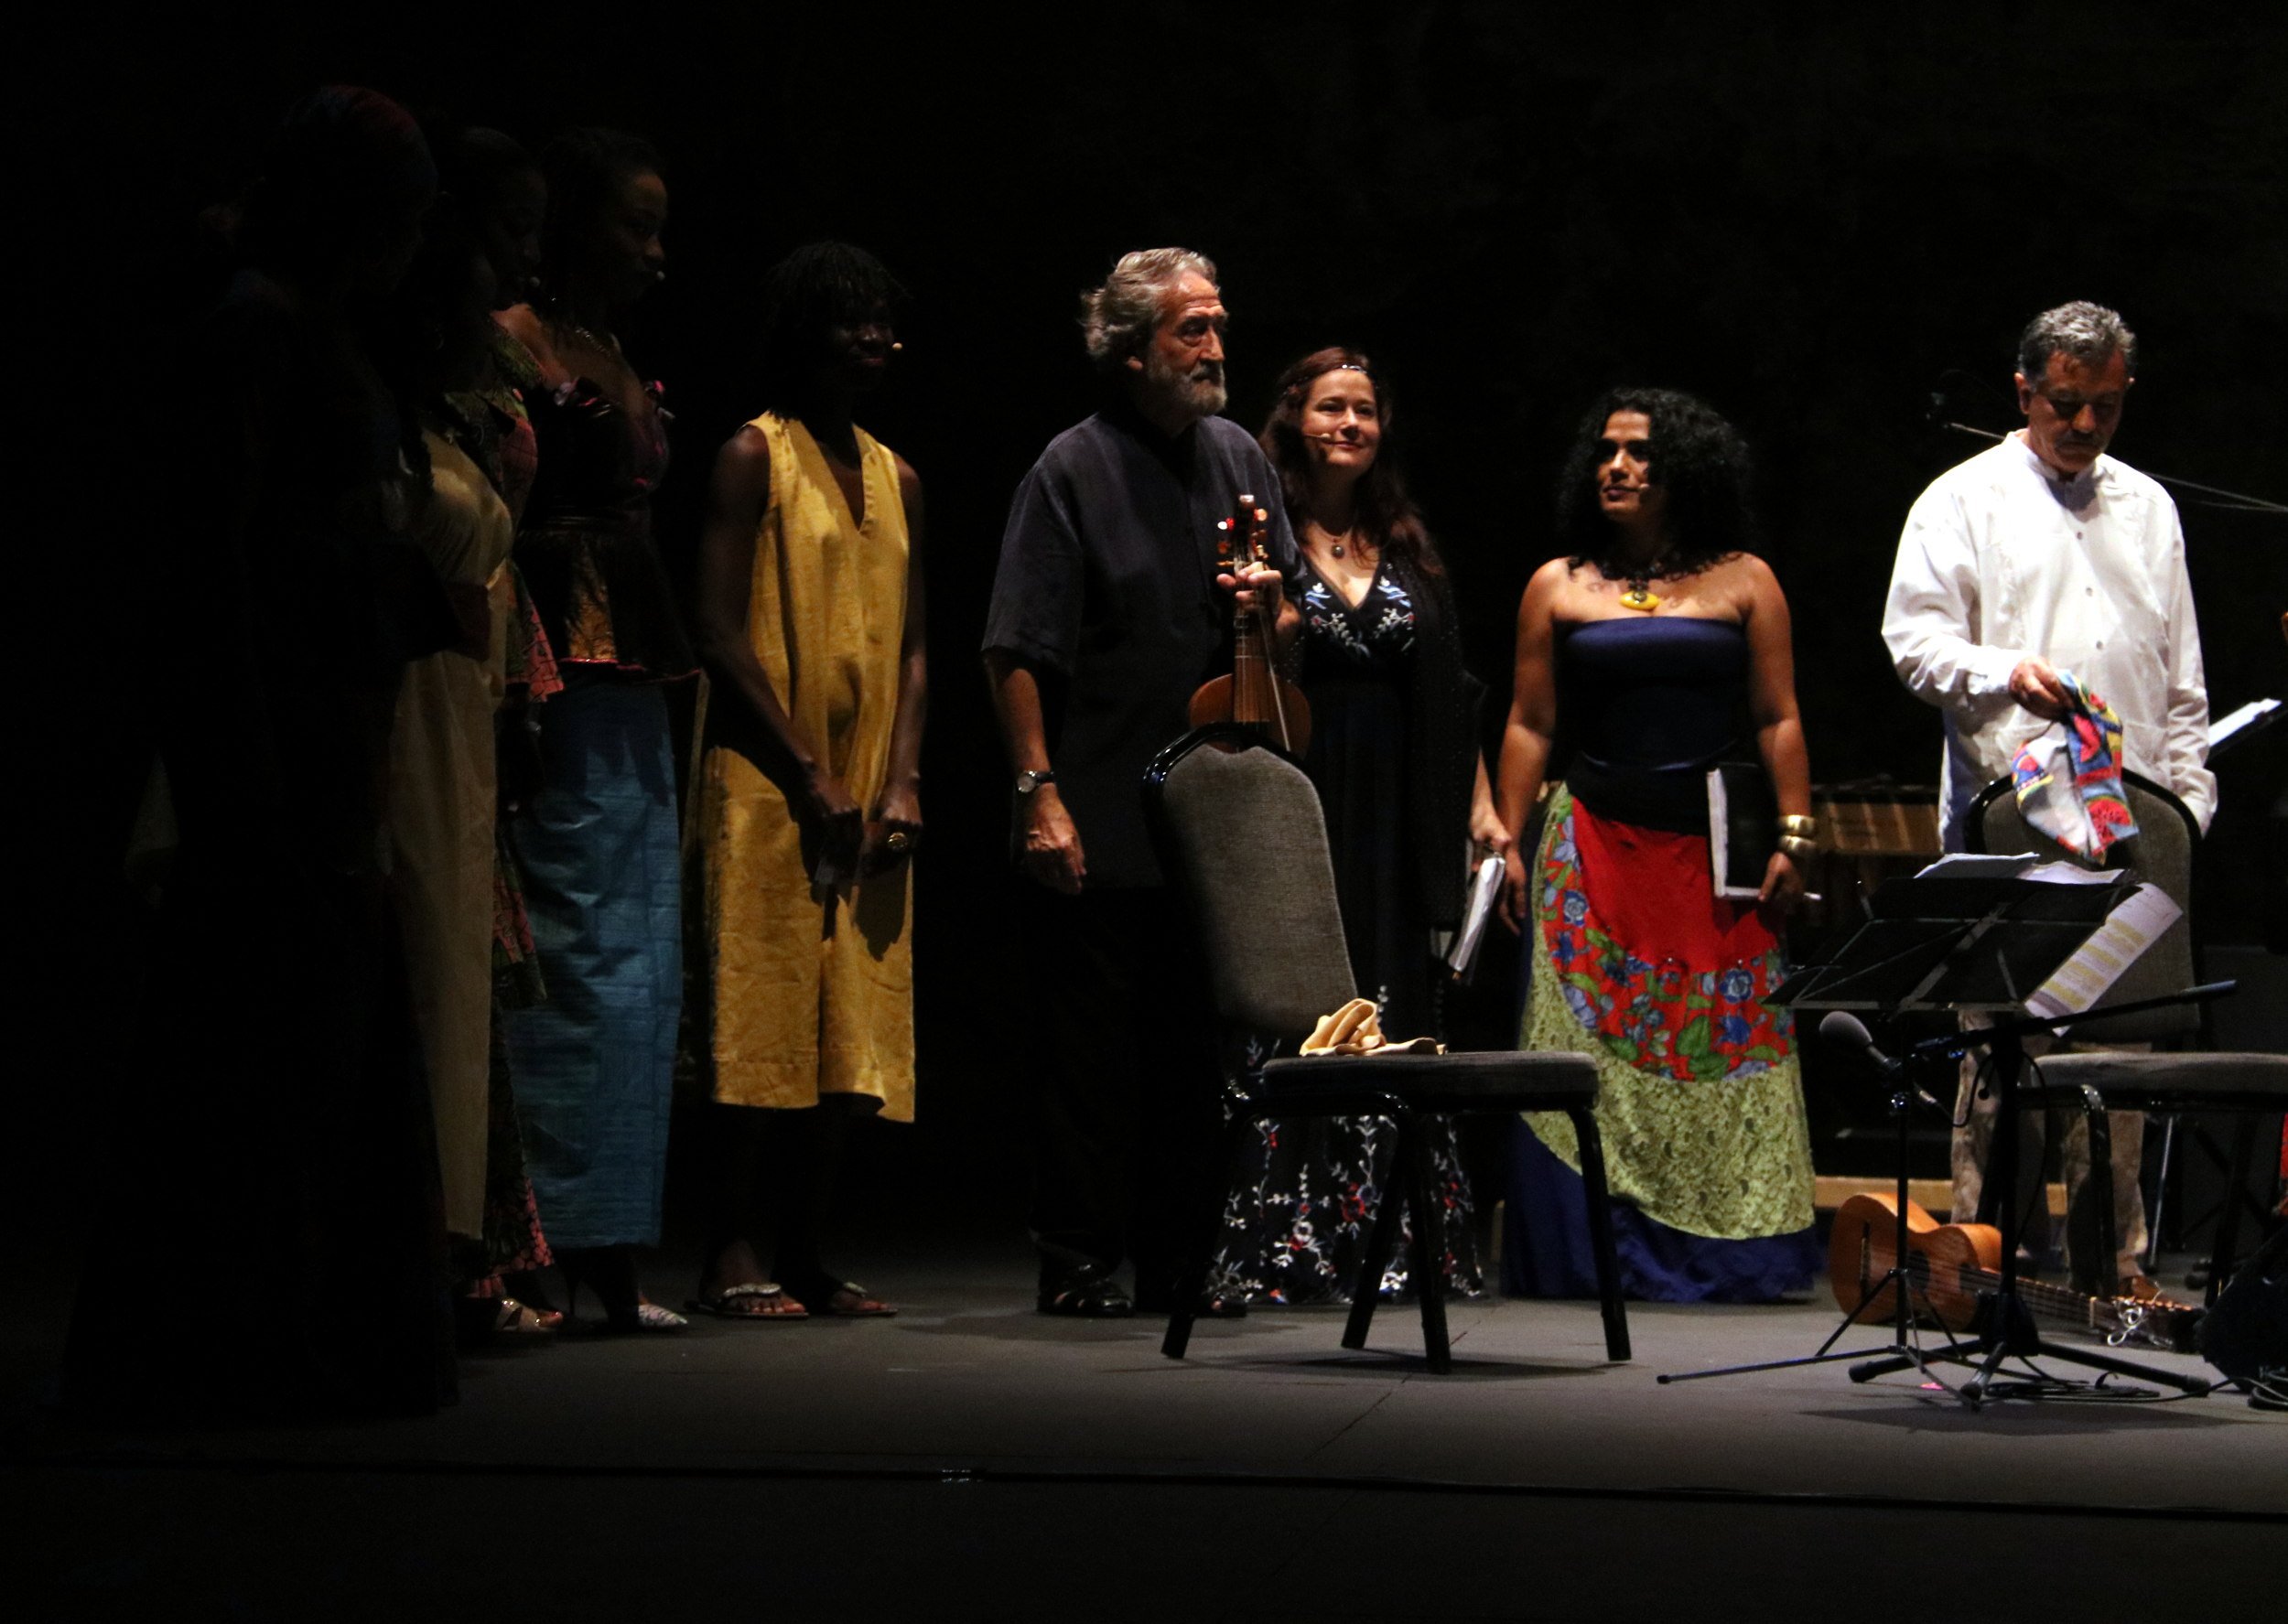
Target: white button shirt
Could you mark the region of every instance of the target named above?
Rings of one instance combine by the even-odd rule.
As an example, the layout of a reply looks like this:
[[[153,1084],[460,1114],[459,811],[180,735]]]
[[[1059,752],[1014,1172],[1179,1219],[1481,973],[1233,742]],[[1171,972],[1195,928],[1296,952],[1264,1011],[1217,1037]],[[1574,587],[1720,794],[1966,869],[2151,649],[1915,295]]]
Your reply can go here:
[[[1914,504],[1900,541],[1882,629],[1896,670],[1911,693],[1940,708],[1946,724],[1940,793],[1945,846],[1960,851],[1969,807],[1986,783],[2009,774],[2015,751],[2052,726],[2009,697],[2008,676],[2021,660],[2037,656],[2075,675],[2109,704],[2124,724],[2123,765],[2176,793],[2206,831],[2215,808],[2215,778],[2206,768],[2208,700],[2175,505],[2156,481],[2106,456],[2076,479],[2061,482],[2016,434],[1938,477]]]

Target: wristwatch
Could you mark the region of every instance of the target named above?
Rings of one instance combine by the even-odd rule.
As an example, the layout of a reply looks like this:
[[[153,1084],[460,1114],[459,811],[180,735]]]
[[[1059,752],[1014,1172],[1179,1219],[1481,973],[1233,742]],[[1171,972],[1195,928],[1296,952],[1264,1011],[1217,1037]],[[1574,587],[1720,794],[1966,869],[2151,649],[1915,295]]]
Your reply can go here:
[[[1041,785],[1053,783],[1056,776],[1053,769],[1021,769],[1016,776],[1015,793],[1020,796],[1030,796]]]

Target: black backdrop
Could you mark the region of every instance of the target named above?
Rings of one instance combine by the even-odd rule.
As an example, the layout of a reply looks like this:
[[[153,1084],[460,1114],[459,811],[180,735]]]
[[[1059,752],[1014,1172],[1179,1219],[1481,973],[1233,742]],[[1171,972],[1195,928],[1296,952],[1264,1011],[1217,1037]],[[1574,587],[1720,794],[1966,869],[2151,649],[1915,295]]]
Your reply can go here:
[[[1938,722],[1894,681],[1875,631],[1899,520],[1924,481],[1976,446],[1925,426],[1933,382],[1959,368],[1959,414],[2005,429],[2012,341],[2032,311],[2076,296],[2117,305],[2141,333],[2144,364],[2118,451],[2139,467],[2288,498],[2282,382],[2288,46],[2251,8],[1706,6],[1678,16],[1495,4],[989,7],[591,5],[243,9],[92,34],[46,79],[71,97],[49,174],[66,192],[67,267],[99,307],[85,325],[104,406],[79,420],[106,473],[71,578],[103,596],[112,639],[195,659],[195,638],[137,595],[148,547],[165,544],[164,497],[134,487],[132,435],[165,419],[152,360],[184,307],[178,265],[194,210],[232,192],[281,110],[317,81],[356,81],[540,142],[568,123],[610,123],[655,136],[670,161],[669,279],[628,325],[627,347],[679,409],[662,533],[686,547],[714,446],[754,407],[742,382],[756,278],[788,246],[826,233],[872,246],[916,294],[902,364],[866,421],[918,468],[928,488],[934,687],[919,931],[925,1127],[896,1157],[1008,1213],[1024,1010],[1003,933],[1002,770],[974,656],[1008,496],[1043,442],[1090,407],[1073,301],[1124,248],[1182,242],[1217,259],[1233,316],[1233,415],[1253,425],[1284,361],[1333,340],[1368,348],[1395,380],[1395,438],[1460,583],[1473,663],[1503,694],[1516,597],[1548,545],[1550,479],[1575,417],[1606,384],[1657,382],[1700,392],[1742,425],[1760,456],[1770,555],[1795,604],[1800,683],[1816,776],[1935,778]],[[66,822],[28,878],[59,920],[30,1049],[60,1080],[27,1119],[64,1135],[66,1167],[96,1143],[103,1061],[133,996],[109,876],[142,770],[134,661],[90,658],[83,640],[51,666]],[[2185,502],[2189,553],[2216,709],[2282,689],[2288,535],[2279,520]],[[2250,823],[2277,787],[2243,769],[2218,839],[2261,862]],[[2253,940],[2262,921],[2236,883],[2207,920],[2213,933]],[[1496,962],[1463,1021],[1497,1031],[1508,963]]]

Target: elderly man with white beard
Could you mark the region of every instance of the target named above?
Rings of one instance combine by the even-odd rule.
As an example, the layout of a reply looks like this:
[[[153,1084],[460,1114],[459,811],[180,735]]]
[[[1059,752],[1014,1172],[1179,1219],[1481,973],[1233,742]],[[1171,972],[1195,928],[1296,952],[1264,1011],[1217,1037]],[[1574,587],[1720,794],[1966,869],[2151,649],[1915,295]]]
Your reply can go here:
[[[1027,970],[1025,1012],[1040,1085],[1032,1229],[1041,1257],[1038,1307],[1045,1314],[1106,1317],[1170,1307],[1178,1240],[1200,1210],[1219,1115],[1215,1027],[1192,945],[1160,874],[1142,818],[1139,783],[1154,754],[1185,732],[1190,695],[1229,664],[1234,605],[1268,608],[1283,651],[1300,624],[1281,583],[1296,556],[1276,476],[1251,435],[1223,417],[1225,312],[1212,262],[1186,249],[1128,253],[1082,302],[1084,339],[1106,391],[1102,409],[1051,442],[1017,493],[1003,540],[983,649],[1012,772],[1012,836]],[[1272,568],[1229,571],[1217,562],[1218,526],[1246,492],[1266,509]],[[1116,1278],[1124,1258],[1135,1261],[1134,1304]],[[1238,1305],[1211,1298],[1203,1312],[1238,1312]]]

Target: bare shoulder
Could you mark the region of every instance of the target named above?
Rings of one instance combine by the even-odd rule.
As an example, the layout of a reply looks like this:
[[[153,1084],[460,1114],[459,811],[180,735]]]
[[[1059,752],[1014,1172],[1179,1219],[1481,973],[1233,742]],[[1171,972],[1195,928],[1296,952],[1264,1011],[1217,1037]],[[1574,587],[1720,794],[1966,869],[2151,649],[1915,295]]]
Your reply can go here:
[[[1555,622],[1559,607],[1571,587],[1573,572],[1570,560],[1562,555],[1548,561],[1537,568],[1529,578],[1519,603],[1518,622],[1521,629],[1549,626]]]
[[[1572,581],[1574,571],[1570,558],[1560,555],[1549,559],[1536,569],[1527,584],[1526,596],[1528,600],[1538,598],[1545,600],[1551,598]]]
[[[770,488],[771,453],[768,438],[755,425],[741,425],[722,446],[716,458],[714,480],[718,492],[750,495],[758,499],[767,496]]]
[[[1538,567],[1529,577],[1520,605],[1520,617],[1552,618],[1560,604],[1578,591],[1578,571],[1571,558],[1561,554],[1547,561]]]
[[[502,329],[523,345],[545,376],[555,382],[563,371],[562,364],[555,350],[545,324],[530,304],[518,304],[496,314],[494,319]]]
[[[1763,558],[1745,552],[1731,555],[1714,566],[1712,584],[1715,594],[1733,606],[1743,624],[1763,619],[1785,618],[1789,613],[1786,597],[1775,572]]]
[[[1743,552],[1732,555],[1720,564],[1719,568],[1724,572],[1726,583],[1750,598],[1759,600],[1784,599],[1784,595],[1776,575],[1766,561],[1754,554]]]
[[[901,495],[909,504],[919,500],[922,490],[922,483],[917,473],[903,457],[891,453]]]

